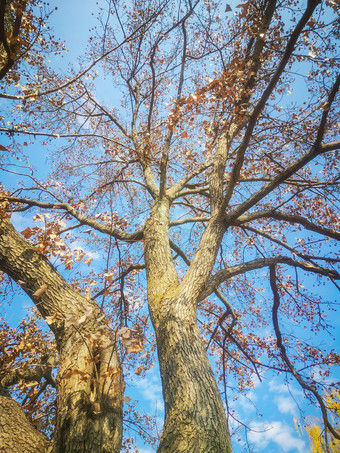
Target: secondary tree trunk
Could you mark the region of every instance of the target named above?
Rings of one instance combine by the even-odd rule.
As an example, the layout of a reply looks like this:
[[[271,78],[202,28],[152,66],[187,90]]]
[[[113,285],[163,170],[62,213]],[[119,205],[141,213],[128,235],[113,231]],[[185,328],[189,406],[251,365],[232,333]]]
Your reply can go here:
[[[53,452],[58,453],[92,453],[119,452],[122,438],[122,412],[124,384],[114,334],[105,323],[105,317],[97,305],[74,290],[61,276],[45,257],[16,232],[4,213],[0,211],[0,270],[5,272],[21,285],[34,302],[44,318],[50,317],[50,326],[55,335],[60,359],[57,380],[57,420],[55,434],[53,440]],[[19,433],[13,433],[16,437]]]
[[[144,246],[148,280],[148,296],[149,308],[156,334],[157,345],[165,406],[165,423],[158,453],[228,453],[232,452],[226,416],[218,388],[197,326],[196,313],[197,301],[182,293],[171,255],[168,236],[169,213],[169,202],[165,199],[155,203],[151,216],[146,225],[144,232]]]
[[[49,445],[48,440],[28,421],[22,408],[19,404],[9,397],[0,395],[0,452],[7,453],[43,453],[47,452]]]

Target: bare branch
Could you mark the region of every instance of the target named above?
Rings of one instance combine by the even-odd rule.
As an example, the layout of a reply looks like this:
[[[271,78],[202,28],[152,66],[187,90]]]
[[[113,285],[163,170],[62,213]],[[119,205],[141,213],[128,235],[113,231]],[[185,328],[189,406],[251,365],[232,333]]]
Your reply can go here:
[[[17,197],[1,197],[0,201],[6,201],[25,204],[29,206],[34,206],[39,207],[45,209],[54,209],[61,210],[65,211],[80,222],[81,224],[89,226],[102,233],[107,234],[123,241],[129,242],[134,241],[138,241],[142,239],[143,234],[143,230],[138,230],[133,233],[128,233],[124,231],[119,230],[90,218],[82,214],[74,208],[74,207],[67,203],[54,203],[44,202]]]
[[[101,290],[94,295],[92,297],[93,300],[101,296],[111,287],[118,281],[123,278],[124,278],[130,273],[136,270],[141,270],[145,269],[145,265],[144,264],[141,264],[137,265],[131,265],[120,274],[117,278],[113,280]]]
[[[279,80],[291,56],[297,41],[304,27],[312,15],[320,0],[312,0],[308,2],[307,8],[295,28],[290,37],[283,55],[272,78],[271,79],[251,114],[247,127],[245,131],[243,140],[240,146],[232,169],[228,186],[226,190],[225,197],[222,208],[224,210],[226,209],[232,196],[236,184],[238,180],[243,163],[245,154],[251,138],[252,133],[256,125],[258,118],[266,104],[266,103]],[[294,173],[291,173],[283,179],[285,179]],[[254,197],[250,197],[251,200]]]
[[[325,151],[331,151],[340,149],[340,141],[335,141],[325,144],[321,145],[322,150]]]
[[[101,55],[82,71],[72,78],[57,87],[43,91],[29,94],[29,95],[20,96],[10,95],[0,93],[0,98],[4,98],[8,99],[19,100],[35,98],[43,96],[57,92],[66,88],[84,76],[98,63],[109,55],[117,50],[121,47],[126,43],[132,40],[137,38],[140,31],[144,34],[145,32],[146,25],[151,26],[152,21],[159,15],[164,8],[168,1],[166,0],[159,8],[155,13],[150,16],[147,21],[142,24],[138,27],[128,36],[120,43]]]
[[[304,154],[275,177],[263,187],[256,192],[247,200],[227,215],[227,223],[231,222],[249,209],[275,189],[283,182],[285,181],[317,156],[330,150],[326,143],[325,148],[321,144],[329,111],[332,104],[339,89],[340,83],[340,76],[339,74],[336,80],[329,95],[328,100],[324,108],[317,134],[314,144],[309,151]],[[334,149],[331,145],[330,148]]]
[[[88,92],[88,90],[86,90],[88,96],[91,101],[92,102],[97,106],[99,110],[101,110],[104,114],[106,116],[116,125],[123,134],[126,137],[131,138],[131,136],[124,127],[118,120],[118,119],[114,117],[112,113],[108,111],[105,107],[98,103]]]
[[[261,230],[248,226],[240,226],[240,228],[246,231],[250,231],[267,239],[290,251],[294,255],[307,261],[319,260],[324,261],[331,263],[336,263],[340,262],[340,259],[320,256],[309,255],[300,252],[293,247],[273,236]]]
[[[170,245],[171,249],[175,251],[176,254],[182,258],[186,265],[187,263],[188,267],[190,265],[190,261],[184,253],[180,248],[180,247],[175,244],[172,240],[169,240]]]
[[[174,128],[170,127],[166,137],[162,153],[160,165],[160,195],[163,196],[166,190],[167,169],[168,161],[170,146],[173,134],[173,129]],[[187,44],[187,34],[185,24],[186,19],[192,14],[193,10],[192,8],[187,16],[181,23],[182,27],[183,37],[183,47],[179,80],[177,92],[177,102],[180,102],[183,87],[184,79],[184,75],[186,62]],[[148,122],[149,124],[149,131],[150,129],[150,125],[149,120],[151,119],[149,114]],[[196,6],[198,2],[194,5]]]
[[[208,190],[208,186],[204,185],[206,186],[200,188],[184,191],[186,192],[181,192],[181,190],[185,187],[188,182],[202,173],[213,165],[213,164],[214,163],[210,162],[205,164],[196,170],[190,173],[173,186],[167,190],[167,194],[173,199],[181,197],[188,195],[186,194],[198,193],[204,190]]]
[[[133,148],[126,145],[118,141],[101,134],[91,133],[82,133],[60,134],[43,132],[23,130],[18,129],[14,128],[0,128],[0,132],[4,132],[11,135],[15,134],[19,134],[30,135],[34,137],[38,136],[45,137],[58,138],[56,139],[63,138],[77,138],[88,137],[99,138],[111,143],[113,143],[126,149],[133,150]]]
[[[297,224],[301,225],[308,230],[313,231],[319,234],[339,240],[340,240],[340,232],[335,231],[318,225],[299,215],[295,214],[287,214],[281,211],[271,210],[265,210],[263,211],[256,211],[239,217],[236,222],[233,222],[234,225],[241,225],[248,222],[259,219],[266,218],[272,218],[278,220]],[[227,217],[227,221],[229,220]]]
[[[186,218],[185,218],[173,221],[170,222],[170,227],[184,225],[182,224],[193,223],[202,223],[207,222],[211,219],[208,217],[200,217],[196,216],[198,217]]]
[[[200,295],[199,299],[202,300],[216,290],[220,284],[233,277],[254,270],[278,264],[285,264],[291,266],[300,268],[306,271],[325,276],[336,280],[340,280],[340,274],[332,269],[323,267],[304,261],[299,261],[286,256],[279,256],[256,259],[218,271],[217,273],[210,278],[205,288]]]
[[[317,400],[320,406],[322,412],[324,424],[325,426],[331,433],[336,439],[340,439],[340,433],[334,430],[328,419],[327,410],[322,398],[316,389],[314,385],[310,385],[305,382],[295,369],[288,356],[284,345],[282,339],[282,337],[278,322],[278,312],[280,305],[280,298],[277,286],[276,278],[275,265],[270,265],[270,283],[274,298],[273,305],[272,315],[274,328],[277,340],[277,345],[281,353],[282,358],[286,364],[289,370],[303,389],[308,391],[312,393]]]

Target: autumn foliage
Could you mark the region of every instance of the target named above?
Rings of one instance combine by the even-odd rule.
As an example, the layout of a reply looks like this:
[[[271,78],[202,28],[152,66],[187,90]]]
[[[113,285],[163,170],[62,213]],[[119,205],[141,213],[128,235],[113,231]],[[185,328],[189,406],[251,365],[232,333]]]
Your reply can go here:
[[[307,399],[319,407],[326,432],[339,439],[337,428],[329,415],[329,401],[324,396],[334,386],[332,368],[340,364],[331,331],[337,307],[334,294],[339,290],[339,141],[339,58],[336,51],[339,28],[336,1],[255,0],[227,4],[213,1],[100,1],[92,13],[98,14],[98,26],[90,32],[86,53],[75,63],[59,69],[64,47],[48,28],[51,9],[36,2],[4,0],[0,8],[1,141],[0,146],[0,266],[6,319],[21,319],[20,301],[26,293],[35,305],[14,329],[13,323],[2,318],[0,334],[0,389],[8,404],[10,396],[21,404],[29,420],[45,435],[55,451],[133,451],[132,438],[122,435],[123,421],[161,452],[232,452],[226,412],[231,426],[239,428],[233,402],[265,376],[278,376],[301,387]],[[126,383],[143,378],[158,359],[165,406],[165,425],[159,437],[151,415],[140,414],[126,390]]]

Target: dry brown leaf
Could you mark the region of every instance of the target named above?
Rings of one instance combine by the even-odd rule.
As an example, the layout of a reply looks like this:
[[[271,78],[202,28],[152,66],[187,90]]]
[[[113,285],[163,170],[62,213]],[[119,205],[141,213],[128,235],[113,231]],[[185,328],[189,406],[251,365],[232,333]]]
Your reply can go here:
[[[135,370],[135,374],[138,376],[141,374],[144,368],[144,365],[143,364],[141,365]]]
[[[28,226],[25,230],[21,231],[21,234],[27,239],[29,238],[34,234],[31,228],[29,227]]]
[[[135,342],[135,343],[128,347],[126,350],[127,353],[137,353],[143,350],[143,349],[140,344],[139,342]]]
[[[33,293],[33,297],[34,296],[37,298],[41,297],[46,291],[48,287],[48,285],[47,284],[43,284],[38,290]]]

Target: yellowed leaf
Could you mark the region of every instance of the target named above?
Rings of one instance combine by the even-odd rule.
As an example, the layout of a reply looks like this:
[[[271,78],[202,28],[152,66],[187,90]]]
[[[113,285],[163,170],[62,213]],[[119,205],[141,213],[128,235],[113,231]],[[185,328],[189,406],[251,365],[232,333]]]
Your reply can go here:
[[[30,381],[25,383],[27,387],[31,387],[35,386],[39,384],[39,382],[35,381]]]

